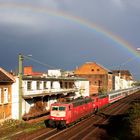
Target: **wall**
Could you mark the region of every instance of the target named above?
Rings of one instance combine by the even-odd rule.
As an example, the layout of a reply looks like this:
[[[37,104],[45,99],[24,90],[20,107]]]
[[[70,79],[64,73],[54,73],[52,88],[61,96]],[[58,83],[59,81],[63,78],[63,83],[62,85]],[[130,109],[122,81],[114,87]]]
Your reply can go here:
[[[113,84],[114,82],[113,88],[114,86],[113,90],[118,90],[122,89],[131,88],[132,86],[133,81],[131,80],[127,80],[123,79],[118,76],[114,76]]]
[[[86,96],[84,97],[89,96],[89,81],[75,81],[75,83],[76,87],[80,90],[77,92],[76,93],[76,97],[82,96]]]
[[[90,63],[86,63],[81,66],[74,71],[75,75],[88,79],[89,81],[90,88],[89,89],[90,95],[95,94],[97,94],[99,92],[111,91],[112,89],[112,74],[108,74],[108,70],[105,69],[105,68],[98,64],[94,62],[88,62]]]
[[[18,119],[19,117],[19,96],[18,91],[19,87],[18,83],[19,85],[18,77],[15,77],[16,82],[12,84],[12,118],[14,119]]]
[[[61,70],[48,70],[48,76],[51,76],[54,77],[52,76],[57,77],[61,76]]]
[[[113,90],[113,75],[112,74],[108,74],[108,78],[107,91],[109,92]]]
[[[0,99],[1,97],[0,106],[0,120],[5,120],[3,119],[11,118],[12,113],[11,109],[12,105],[11,106],[12,99],[11,95],[12,97],[11,92],[11,85],[9,84],[10,85],[6,84],[8,85],[4,84],[6,85],[0,85],[0,97],[1,95]],[[5,102],[6,100],[4,98],[4,92],[7,92],[8,96],[7,94],[7,102]]]

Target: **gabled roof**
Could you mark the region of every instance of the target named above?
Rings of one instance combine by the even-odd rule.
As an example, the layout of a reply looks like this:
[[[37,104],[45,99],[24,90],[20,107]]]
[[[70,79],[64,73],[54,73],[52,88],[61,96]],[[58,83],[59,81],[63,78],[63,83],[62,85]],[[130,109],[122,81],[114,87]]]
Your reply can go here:
[[[102,67],[102,68],[110,73],[111,73],[113,72],[102,65],[98,63],[94,62],[99,66]]]
[[[1,83],[10,82],[15,82],[14,76],[9,73],[5,70],[0,67],[0,81]]]
[[[113,74],[114,75],[119,76],[120,73],[121,78],[123,76],[128,77],[125,79],[133,80],[133,76],[132,75],[129,71],[130,70],[112,70]]]
[[[84,66],[91,67],[89,66],[93,67],[91,66],[96,65],[104,70],[109,73],[112,74],[112,71],[106,68],[100,64],[99,64],[95,62],[87,62],[85,63],[76,69],[76,70],[80,69]]]
[[[128,71],[130,70],[112,70],[113,74],[117,74],[121,73],[121,75],[123,75],[132,76],[130,72]]]

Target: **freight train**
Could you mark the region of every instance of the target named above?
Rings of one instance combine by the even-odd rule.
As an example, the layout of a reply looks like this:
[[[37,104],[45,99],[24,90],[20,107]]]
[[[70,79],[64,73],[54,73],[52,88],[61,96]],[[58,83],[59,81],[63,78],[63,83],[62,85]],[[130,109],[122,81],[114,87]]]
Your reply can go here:
[[[80,120],[81,119],[86,117],[96,112],[101,108],[108,105],[109,104],[121,99],[134,93],[139,90],[139,87],[134,87],[136,88],[132,88],[119,91],[113,92],[107,95],[96,96],[88,97],[80,97],[76,99],[72,100],[70,100],[70,99],[63,102],[57,102],[52,104],[51,106],[49,119],[47,123],[47,126],[51,127],[55,128],[53,127],[61,128],[65,128],[70,125]]]

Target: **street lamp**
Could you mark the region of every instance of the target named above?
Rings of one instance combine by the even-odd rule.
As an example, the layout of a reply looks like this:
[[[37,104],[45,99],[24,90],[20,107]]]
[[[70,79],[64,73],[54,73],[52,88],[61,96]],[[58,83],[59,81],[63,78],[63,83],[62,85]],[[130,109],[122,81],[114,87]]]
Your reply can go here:
[[[19,78],[19,120],[22,120],[22,74],[23,76],[22,68],[23,62],[23,58],[22,54],[19,54],[18,58],[19,66],[18,74]]]
[[[21,54],[19,54],[18,58],[19,68],[18,72],[19,80],[19,120],[22,120],[22,101],[23,89],[22,84],[23,70],[23,62],[24,58],[28,58],[27,59],[33,55],[31,55],[25,56]]]

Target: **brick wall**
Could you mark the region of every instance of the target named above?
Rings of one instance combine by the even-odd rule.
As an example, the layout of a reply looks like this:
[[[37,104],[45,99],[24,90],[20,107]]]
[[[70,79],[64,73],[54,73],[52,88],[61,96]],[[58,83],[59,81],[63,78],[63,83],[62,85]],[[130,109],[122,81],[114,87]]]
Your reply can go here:
[[[80,77],[87,78],[89,80],[90,86],[90,90],[89,88],[90,94],[90,95],[95,94],[99,92],[103,92],[112,90],[112,74],[108,74],[108,72],[105,68],[100,65],[96,64],[98,63],[90,62],[92,63],[86,63],[81,66],[74,71],[75,75],[79,76]]]

